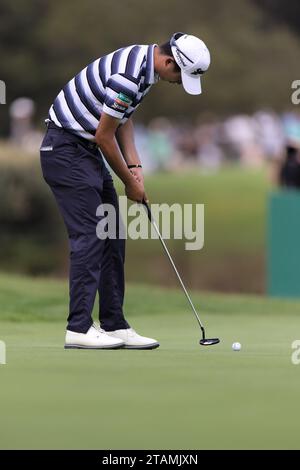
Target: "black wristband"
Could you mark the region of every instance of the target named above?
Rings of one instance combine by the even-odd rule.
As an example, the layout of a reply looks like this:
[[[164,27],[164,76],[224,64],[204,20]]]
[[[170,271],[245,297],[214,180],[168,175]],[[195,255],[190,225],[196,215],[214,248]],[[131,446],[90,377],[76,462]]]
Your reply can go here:
[[[136,168],[142,168],[142,165],[140,164],[134,164],[126,166],[129,168],[127,169]]]

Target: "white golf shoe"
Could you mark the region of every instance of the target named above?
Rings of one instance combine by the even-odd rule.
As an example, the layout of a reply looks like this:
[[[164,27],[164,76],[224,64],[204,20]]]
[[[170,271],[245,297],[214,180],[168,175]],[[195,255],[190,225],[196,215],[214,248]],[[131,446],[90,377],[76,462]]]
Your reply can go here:
[[[107,333],[95,324],[93,324],[90,328],[86,334],[81,333],[73,332],[69,330],[66,331],[65,344],[65,349],[116,349],[124,347],[124,341],[118,338],[114,338],[106,334]]]
[[[134,329],[130,328],[126,329],[122,329],[111,331],[106,331],[106,334],[111,337],[118,338],[124,342],[124,349],[154,349],[159,347],[159,343],[155,339],[144,337],[136,333]]]

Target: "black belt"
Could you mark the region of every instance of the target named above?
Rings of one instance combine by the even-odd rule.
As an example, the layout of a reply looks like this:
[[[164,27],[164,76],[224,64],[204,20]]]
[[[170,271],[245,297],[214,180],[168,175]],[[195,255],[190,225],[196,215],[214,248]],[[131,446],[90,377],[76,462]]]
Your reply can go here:
[[[53,121],[47,120],[46,119],[45,123],[48,129],[53,129],[61,131],[63,133],[67,133],[69,137],[70,136],[76,141],[78,141],[90,149],[98,149],[98,145],[96,143],[88,141],[88,140],[73,133],[68,130],[65,129],[56,125]]]

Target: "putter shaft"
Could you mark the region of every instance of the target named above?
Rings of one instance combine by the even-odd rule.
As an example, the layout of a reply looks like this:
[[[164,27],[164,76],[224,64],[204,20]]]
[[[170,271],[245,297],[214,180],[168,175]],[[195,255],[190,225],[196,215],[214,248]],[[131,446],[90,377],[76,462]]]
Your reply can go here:
[[[195,308],[189,295],[184,284],[178,271],[171,256],[167,247],[161,235],[158,227],[156,222],[153,217],[150,209],[147,203],[143,201],[143,205],[145,206],[149,220],[152,223],[155,230],[164,249],[173,268],[179,281],[193,312],[202,332],[204,340],[205,338],[205,332],[204,327]]]

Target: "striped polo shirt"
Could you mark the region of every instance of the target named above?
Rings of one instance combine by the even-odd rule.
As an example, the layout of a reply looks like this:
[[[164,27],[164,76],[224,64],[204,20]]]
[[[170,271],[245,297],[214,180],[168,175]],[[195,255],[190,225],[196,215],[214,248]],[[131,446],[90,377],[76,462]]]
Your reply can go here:
[[[102,112],[119,119],[121,124],[125,123],[139,105],[144,97],[149,91],[152,85],[158,81],[158,76],[154,70],[154,49],[156,44],[150,45],[133,45],[119,49],[95,60],[69,81],[59,93],[49,111],[49,119],[58,126],[91,141],[95,141],[95,135]]]

